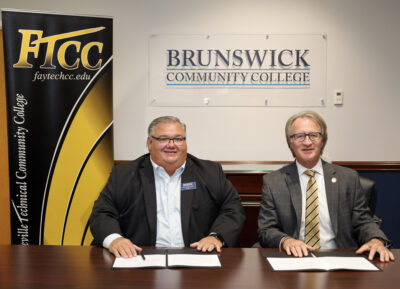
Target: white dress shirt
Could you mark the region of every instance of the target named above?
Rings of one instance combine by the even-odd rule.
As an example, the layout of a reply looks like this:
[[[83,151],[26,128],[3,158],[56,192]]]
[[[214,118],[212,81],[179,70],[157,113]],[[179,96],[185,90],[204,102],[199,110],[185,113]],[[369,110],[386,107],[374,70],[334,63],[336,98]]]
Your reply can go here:
[[[157,224],[156,247],[184,247],[181,220],[181,176],[184,170],[186,162],[179,168],[175,172],[172,176],[169,176],[163,167],[157,165],[151,160],[153,166],[156,190],[157,208]]]
[[[329,214],[329,211],[327,201],[322,163],[321,158],[314,167],[309,170],[315,170],[315,178],[317,183],[318,189],[319,218],[320,228],[320,240],[321,248],[326,249],[337,248],[336,242],[334,240],[335,236]],[[299,234],[299,238],[302,242],[305,240],[305,219],[306,197],[306,192],[307,184],[309,180],[309,176],[304,173],[309,169],[304,167],[296,161],[296,163],[299,175],[302,197],[302,213],[300,230]]]

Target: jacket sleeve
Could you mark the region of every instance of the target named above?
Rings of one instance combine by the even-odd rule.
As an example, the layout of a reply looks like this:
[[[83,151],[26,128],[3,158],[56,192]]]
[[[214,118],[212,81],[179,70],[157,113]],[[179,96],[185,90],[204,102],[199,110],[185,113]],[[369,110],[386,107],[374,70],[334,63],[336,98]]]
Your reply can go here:
[[[288,235],[281,231],[281,225],[279,220],[279,216],[271,186],[270,187],[269,181],[271,176],[265,175],[263,179],[262,200],[260,205],[260,209],[258,221],[258,229],[257,234],[261,247],[278,248],[283,237],[288,237]]]
[[[103,240],[109,235],[113,233],[117,233],[122,235],[121,229],[118,221],[119,215],[115,200],[116,182],[118,171],[115,165],[106,185],[95,202],[93,207],[92,212],[89,223],[91,232],[94,237],[93,243],[98,246],[102,246]]]
[[[372,216],[368,206],[368,202],[362,189],[358,175],[357,173],[353,179],[355,183],[355,192],[353,208],[352,213],[352,220],[353,234],[357,237],[357,241],[360,246],[364,244],[373,238],[377,238],[381,239],[387,243],[390,247],[391,243],[383,232],[380,228],[380,219],[374,216]]]
[[[210,229],[210,232],[215,232],[221,235],[224,241],[228,247],[233,247],[242,229],[243,225],[245,221],[245,216],[240,197],[239,197],[238,193],[231,183],[226,177],[224,172],[223,172],[222,168],[218,163],[218,188],[217,188],[222,199],[218,214]]]

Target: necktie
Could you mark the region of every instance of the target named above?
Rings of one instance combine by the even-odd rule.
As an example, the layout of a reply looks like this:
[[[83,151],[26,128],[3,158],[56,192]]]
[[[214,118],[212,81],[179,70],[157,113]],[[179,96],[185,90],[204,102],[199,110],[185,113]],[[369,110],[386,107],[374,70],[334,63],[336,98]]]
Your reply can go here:
[[[320,248],[319,219],[318,196],[318,189],[315,177],[315,171],[311,170],[308,170],[304,173],[310,177],[307,185],[306,194],[306,201],[305,224],[305,243],[308,245],[318,249]]]

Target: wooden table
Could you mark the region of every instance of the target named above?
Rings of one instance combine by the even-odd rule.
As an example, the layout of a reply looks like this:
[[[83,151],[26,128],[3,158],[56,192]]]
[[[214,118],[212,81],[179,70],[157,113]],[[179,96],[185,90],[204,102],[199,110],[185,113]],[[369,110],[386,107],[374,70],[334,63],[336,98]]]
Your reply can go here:
[[[55,288],[80,288],[84,289],[97,288],[158,288],[183,289],[187,288],[200,289],[223,289],[284,288],[315,289],[330,288],[373,289],[397,288],[400,283],[400,250],[393,250],[398,261],[385,264],[374,261],[384,271],[378,272],[273,272],[265,262],[260,251],[267,251],[276,252],[276,249],[236,248],[224,249],[220,256],[223,268],[219,269],[184,268],[174,269],[111,269],[114,257],[107,250],[96,247],[64,246],[34,246],[0,246],[0,288],[38,288],[42,289]]]

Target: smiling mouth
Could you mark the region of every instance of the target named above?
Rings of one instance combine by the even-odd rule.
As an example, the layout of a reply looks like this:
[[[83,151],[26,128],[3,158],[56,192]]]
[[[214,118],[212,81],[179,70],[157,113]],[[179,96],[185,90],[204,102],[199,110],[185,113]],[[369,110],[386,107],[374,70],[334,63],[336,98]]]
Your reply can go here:
[[[169,154],[175,154],[178,152],[174,151],[164,151],[164,153]]]
[[[308,153],[308,152],[312,152],[315,150],[311,148],[309,149],[304,149],[301,151]]]

